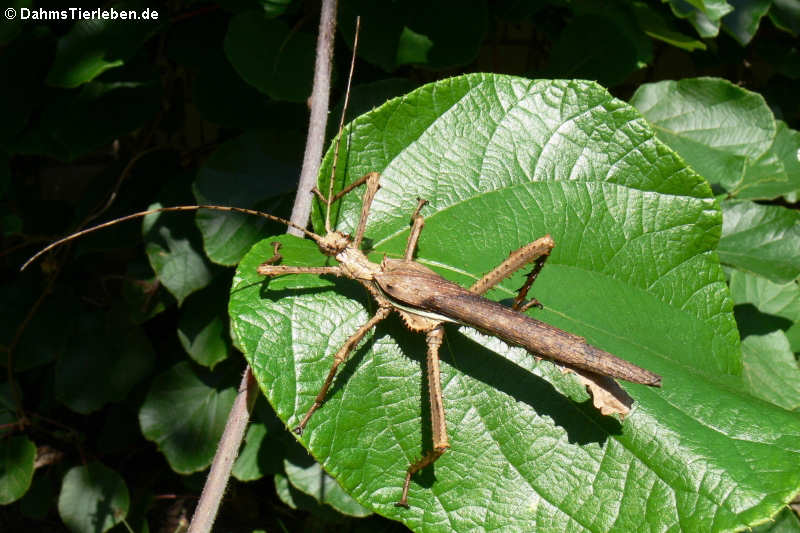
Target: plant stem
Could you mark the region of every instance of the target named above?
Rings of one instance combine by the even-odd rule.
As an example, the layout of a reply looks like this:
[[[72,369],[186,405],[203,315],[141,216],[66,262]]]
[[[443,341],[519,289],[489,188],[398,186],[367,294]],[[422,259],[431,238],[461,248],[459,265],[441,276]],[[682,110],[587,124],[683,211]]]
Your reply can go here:
[[[311,99],[309,125],[303,163],[297,192],[290,220],[300,225],[306,225],[310,215],[312,196],[311,191],[316,183],[322,156],[328,115],[334,38],[336,26],[336,14],[337,0],[323,0],[322,5],[316,55],[314,78]],[[287,233],[301,237],[303,236],[297,229],[289,228]]]
[[[311,190],[315,183],[320,164],[327,122],[334,37],[335,33],[337,0],[322,0],[314,79],[311,98],[310,120],[303,164],[300,179],[291,217],[292,222],[302,227],[307,226],[311,205]],[[189,528],[188,533],[210,533],[216,516],[234,463],[242,443],[252,409],[257,398],[258,389],[249,364],[245,371],[204,487]],[[299,230],[289,227],[287,233],[303,236]]]

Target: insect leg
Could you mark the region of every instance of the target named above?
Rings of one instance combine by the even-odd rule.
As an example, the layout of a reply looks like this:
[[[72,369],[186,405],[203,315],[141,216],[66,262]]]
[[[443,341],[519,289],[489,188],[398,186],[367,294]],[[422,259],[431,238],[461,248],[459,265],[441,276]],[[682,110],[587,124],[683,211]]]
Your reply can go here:
[[[371,204],[378,189],[380,188],[379,181],[380,174],[376,172],[371,172],[366,174],[339,192],[326,198],[316,186],[310,190],[316,195],[320,202],[326,206],[326,231],[331,232],[329,219],[331,206],[334,202],[338,200],[357,187],[366,183],[367,187],[363,198],[361,215],[355,241],[356,246],[360,247],[361,237],[362,239],[367,216]]]
[[[391,309],[387,307],[382,307],[377,310],[376,314],[350,336],[334,356],[334,362],[324,383],[312,405],[306,413],[301,421],[293,430],[296,434],[301,435],[307,423],[313,414],[323,403],[328,390],[333,380],[339,365],[346,360],[350,353],[370,330],[379,322],[389,315]]]
[[[507,259],[472,285],[469,290],[477,294],[483,294],[498,283],[528,263],[536,261],[534,267],[528,275],[525,283],[519,290],[512,307],[517,310],[524,311],[533,306],[542,306],[535,298],[525,304],[525,296],[538,275],[555,244],[550,236],[546,235],[512,252]]]
[[[272,242],[273,250],[273,255],[257,267],[258,274],[271,277],[274,277],[287,274],[326,274],[339,276],[344,275],[339,266],[317,267],[274,265],[281,260],[282,256],[279,251],[282,243],[276,242]]]
[[[439,349],[443,341],[444,331],[443,326],[439,325],[427,334],[427,347],[428,387],[430,399],[433,445],[432,450],[428,451],[422,458],[409,465],[404,482],[401,498],[395,505],[401,507],[408,508],[407,498],[410,482],[413,475],[433,463],[450,448],[447,432],[442,394],[439,359]]]
[[[289,274],[317,274],[321,275],[326,274],[330,275],[343,276],[344,274],[339,266],[315,267],[292,266],[280,265],[273,265],[265,262],[257,267],[258,274],[266,276],[273,277]]]
[[[376,172],[369,172],[364,178],[366,182],[366,188],[362,202],[362,206],[358,225],[353,243],[357,248],[361,248],[361,241],[362,241],[371,204],[380,186],[379,181],[380,175]]]
[[[407,261],[412,261],[422,229],[424,225],[424,218],[419,213],[421,209],[428,201],[423,199],[418,199],[418,203],[417,207],[412,215],[412,226],[407,243],[404,258]]]
[[[368,181],[372,173],[368,173],[349,185],[341,191],[331,196],[330,204],[341,198],[354,189]],[[315,185],[311,190],[323,204],[328,205],[328,200],[319,189]]]

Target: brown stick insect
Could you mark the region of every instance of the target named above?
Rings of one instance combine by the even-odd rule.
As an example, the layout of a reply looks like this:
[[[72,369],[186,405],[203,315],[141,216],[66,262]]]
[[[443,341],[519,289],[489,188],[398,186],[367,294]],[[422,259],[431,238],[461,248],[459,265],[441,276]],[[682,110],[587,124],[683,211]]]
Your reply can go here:
[[[414,259],[424,222],[422,211],[427,202],[419,198],[411,216],[411,227],[402,258],[384,257],[380,263],[370,261],[362,249],[370,208],[380,186],[380,175],[376,171],[368,173],[336,194],[333,190],[339,146],[343,133],[343,111],[338,138],[334,146],[333,163],[327,196],[315,188],[313,192],[325,208],[324,235],[320,235],[274,215],[237,207],[205,205],[166,207],[136,213],[80,231],[53,243],[36,254],[23,265],[23,269],[48,250],[86,234],[120,222],[160,212],[207,209],[236,212],[263,217],[295,228],[314,241],[322,253],[335,259],[338,264],[332,266],[310,267],[282,265],[279,244],[275,243],[273,256],[257,267],[258,274],[271,278],[291,274],[310,274],[343,277],[359,282],[378,304],[375,314],[352,333],[334,355],[331,367],[315,398],[293,431],[300,435],[312,416],[322,405],[339,369],[369,332],[395,311],[409,330],[425,334],[427,349],[427,387],[430,408],[432,448],[419,459],[408,465],[397,506],[408,507],[408,492],[412,478],[416,473],[432,464],[450,448],[440,376],[439,350],[444,340],[445,324],[454,323],[469,326],[523,348],[538,358],[547,359],[572,372],[590,389],[595,405],[604,414],[615,413],[626,415],[633,401],[612,379],[617,378],[654,387],[662,385],[660,376],[589,344],[583,338],[530,317],[524,312],[533,307],[543,307],[536,299],[526,300],[527,294],[556,244],[548,234],[515,250],[500,264],[467,288],[447,280]],[[332,205],[360,185],[365,185],[360,214],[354,236],[333,229],[331,222]],[[534,264],[510,308],[481,296],[515,272],[530,264]],[[346,110],[349,86],[344,105]]]
[[[408,466],[397,506],[408,507],[407,496],[413,475],[432,464],[450,448],[440,376],[439,349],[444,339],[444,325],[449,322],[467,325],[525,349],[537,357],[548,359],[577,374],[590,389],[597,405],[604,412],[626,413],[631,401],[611,379],[617,378],[658,388],[661,384],[660,376],[591,345],[582,338],[527,316],[524,311],[540,304],[534,299],[526,301],[527,294],[555,244],[548,234],[511,253],[507,259],[467,289],[445,279],[427,267],[415,261],[414,256],[424,223],[421,211],[427,202],[420,198],[411,216],[411,229],[402,259],[385,257],[380,263],[371,262],[361,249],[371,205],[379,188],[379,173],[370,172],[334,196],[331,185],[327,195],[314,191],[326,208],[325,235],[319,235],[272,215],[246,209],[221,206],[183,206],[162,208],[137,213],[82,231],[52,244],[30,259],[23,268],[44,252],[67,241],[118,222],[158,212],[209,209],[247,213],[278,221],[297,228],[318,245],[320,251],[338,262],[336,266],[304,267],[276,264],[282,259],[276,243],[273,256],[258,267],[258,274],[269,277],[296,274],[330,275],[352,279],[363,285],[378,305],[376,313],[352,334],[334,356],[332,365],[314,401],[293,431],[301,434],[314,413],[321,407],[340,366],[373,328],[393,312],[398,313],[409,330],[425,334],[427,346],[427,376],[433,448]],[[365,185],[360,217],[353,236],[332,229],[330,221],[331,204],[360,185]],[[531,263],[533,267],[510,308],[483,297],[484,293],[517,270]]]

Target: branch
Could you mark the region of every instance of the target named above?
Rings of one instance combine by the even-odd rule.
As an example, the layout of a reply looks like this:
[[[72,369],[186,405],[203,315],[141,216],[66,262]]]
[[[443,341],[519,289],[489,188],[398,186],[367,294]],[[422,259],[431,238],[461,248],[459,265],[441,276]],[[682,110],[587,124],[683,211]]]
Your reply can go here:
[[[302,169],[297,192],[290,220],[297,224],[305,226],[310,216],[312,197],[311,191],[316,183],[322,156],[328,115],[334,37],[336,26],[336,0],[323,0],[317,45],[314,78],[311,99],[310,119]],[[301,237],[303,235],[293,228],[289,228],[287,233]]]
[[[310,120],[303,164],[298,189],[290,221],[301,227],[307,226],[310,213],[312,196],[310,192],[315,184],[320,165],[327,122],[334,37],[335,33],[337,0],[322,0],[320,24],[318,37],[314,79],[311,100]],[[238,454],[258,392],[251,369],[248,364],[244,374],[204,487],[187,533],[210,533],[235,460]],[[299,230],[289,227],[287,233],[303,236]]]

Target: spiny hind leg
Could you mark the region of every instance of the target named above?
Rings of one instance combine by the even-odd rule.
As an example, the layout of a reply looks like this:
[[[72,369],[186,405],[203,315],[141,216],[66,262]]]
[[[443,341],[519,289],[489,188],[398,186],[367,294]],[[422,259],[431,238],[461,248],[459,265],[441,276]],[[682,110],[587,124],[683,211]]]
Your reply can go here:
[[[507,259],[472,285],[469,290],[477,294],[483,294],[503,280],[530,262],[536,262],[523,285],[519,290],[512,306],[515,310],[524,311],[534,306],[541,307],[540,303],[535,299],[526,302],[525,298],[529,289],[537,277],[555,244],[550,235],[546,235],[512,252]]]
[[[427,333],[427,364],[428,386],[430,404],[433,444],[433,448],[420,459],[411,463],[408,468],[404,482],[401,498],[395,506],[408,508],[407,497],[412,476],[421,470],[432,464],[450,448],[446,425],[440,374],[439,349],[443,341],[444,333],[443,325],[439,325]]]

